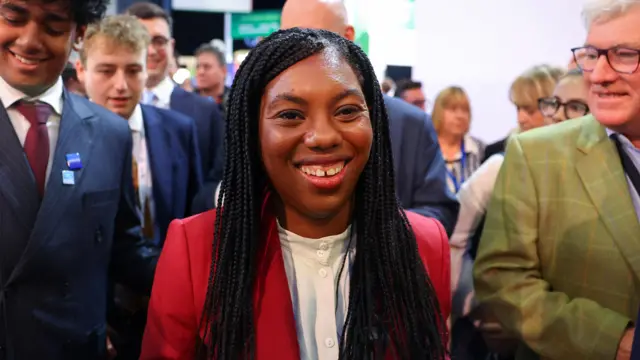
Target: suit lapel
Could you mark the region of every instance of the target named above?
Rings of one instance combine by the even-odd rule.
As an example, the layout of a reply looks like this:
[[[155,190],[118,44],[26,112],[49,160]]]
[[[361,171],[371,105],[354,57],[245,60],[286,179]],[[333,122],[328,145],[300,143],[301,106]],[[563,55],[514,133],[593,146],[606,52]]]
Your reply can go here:
[[[576,169],[591,199],[607,229],[631,268],[638,278],[640,278],[640,226],[632,201],[624,171],[622,167],[615,147],[606,135],[604,128],[594,120],[585,124],[578,140],[578,149],[586,155],[576,163]]]
[[[56,232],[57,226],[62,222],[61,217],[66,214],[65,207],[69,205],[72,200],[78,199],[84,176],[91,159],[91,152],[96,134],[97,118],[92,111],[81,102],[76,99],[65,90],[63,112],[61,117],[59,133],[50,173],[41,207],[26,249],[13,275],[20,273],[20,268],[26,263],[33,253],[51,238]],[[82,168],[74,172],[75,185],[63,185],[61,176],[63,170],[68,170],[65,155],[70,153],[79,153],[82,161]]]
[[[34,178],[26,156],[3,104],[0,101],[0,191],[8,202],[8,206],[16,213],[16,217],[24,227],[31,228],[35,220],[40,202]]]
[[[172,179],[174,171],[174,166],[172,159],[171,142],[162,125],[162,120],[159,113],[153,107],[141,105],[149,161],[152,177],[154,202],[156,205],[156,213],[162,217],[173,218],[172,214],[160,214],[159,211],[164,208],[168,211],[173,208],[172,193]]]
[[[258,269],[257,281],[254,294],[254,313],[256,324],[256,342],[258,359],[274,359],[289,360],[300,359],[298,340],[296,326],[288,281],[285,270],[275,217],[267,206],[269,196],[267,195],[263,206],[262,227],[263,235],[261,236],[266,242]]]

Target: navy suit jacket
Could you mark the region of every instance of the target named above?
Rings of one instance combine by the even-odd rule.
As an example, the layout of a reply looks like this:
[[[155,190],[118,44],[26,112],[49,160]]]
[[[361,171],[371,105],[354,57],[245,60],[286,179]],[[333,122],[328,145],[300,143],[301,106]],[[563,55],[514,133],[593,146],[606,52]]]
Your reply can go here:
[[[224,119],[218,105],[211,100],[193,93],[188,92],[181,88],[176,86],[171,96],[170,103],[170,109],[183,114],[193,119],[195,122],[198,135],[198,141],[202,165],[202,171],[204,183],[202,189],[194,200],[193,209],[193,213],[199,213],[208,210],[207,204],[213,196],[213,192],[217,184],[222,178],[224,163],[223,147],[224,131]]]
[[[192,119],[175,111],[167,110],[145,105],[141,105],[151,171],[155,209],[155,235],[154,243],[163,244],[170,221],[190,216],[192,201],[200,189],[202,182],[201,164],[195,125]]]
[[[40,204],[34,178],[25,155],[4,107],[0,105],[0,360],[38,359],[97,359],[105,353],[106,310],[108,277],[143,293],[149,294],[158,253],[157,249],[149,247],[141,240],[139,220],[134,209],[134,193],[132,179],[132,142],[129,127],[123,119],[85,99],[65,91],[58,140],[44,197]],[[68,169],[65,157],[69,153],[80,153],[82,168],[74,172],[75,185],[63,185],[61,172]]]
[[[445,163],[440,150],[433,124],[428,114],[416,107],[396,98],[385,96],[384,98],[390,122],[390,133],[396,182],[396,190],[400,203],[404,208],[428,217],[434,218],[440,221],[450,237],[457,220],[459,205],[453,194],[449,191],[446,182],[446,172]]]

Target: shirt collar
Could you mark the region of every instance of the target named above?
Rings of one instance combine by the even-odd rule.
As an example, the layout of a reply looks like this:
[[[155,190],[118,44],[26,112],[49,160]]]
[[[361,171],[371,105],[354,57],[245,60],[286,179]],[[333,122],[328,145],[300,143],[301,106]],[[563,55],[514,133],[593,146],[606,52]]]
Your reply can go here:
[[[15,104],[19,100],[40,101],[49,105],[58,116],[61,116],[63,103],[63,83],[61,78],[59,77],[55,84],[39,95],[35,97],[29,97],[22,92],[10,86],[5,80],[0,77],[0,100],[6,108],[8,108]]]
[[[281,247],[289,250],[293,254],[309,260],[316,259],[325,265],[332,263],[343,255],[351,235],[351,225],[342,233],[317,239],[313,239],[300,236],[283,228],[278,221],[277,224]]]
[[[470,135],[465,135],[463,139],[466,153],[470,153],[476,155],[478,155],[480,151],[478,144]]]
[[[167,76],[157,85],[153,88],[149,89],[158,99],[159,102],[165,105],[170,105],[171,95],[175,87],[175,85],[171,79]]]
[[[129,117],[128,122],[130,129],[134,132],[138,132],[142,134],[144,134],[144,129],[143,116],[140,104],[138,104],[134,109],[134,110],[131,116]]]
[[[616,134],[622,145],[626,150],[627,152],[630,151],[634,153],[640,154],[640,149],[636,148],[626,136],[620,133],[605,127],[606,134],[610,139],[613,134]]]

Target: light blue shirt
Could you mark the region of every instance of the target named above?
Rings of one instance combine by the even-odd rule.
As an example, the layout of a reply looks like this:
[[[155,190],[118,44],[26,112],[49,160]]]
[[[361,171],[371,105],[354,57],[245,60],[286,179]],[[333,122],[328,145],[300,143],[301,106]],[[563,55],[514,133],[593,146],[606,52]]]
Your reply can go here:
[[[616,133],[622,145],[622,147],[625,152],[630,158],[636,167],[640,172],[640,149],[636,148],[631,142],[628,138],[621,134],[613,131],[607,128],[606,130],[608,137]],[[640,196],[636,190],[628,175],[626,177],[630,194],[631,194],[632,202],[636,212],[639,223],[640,221]]]

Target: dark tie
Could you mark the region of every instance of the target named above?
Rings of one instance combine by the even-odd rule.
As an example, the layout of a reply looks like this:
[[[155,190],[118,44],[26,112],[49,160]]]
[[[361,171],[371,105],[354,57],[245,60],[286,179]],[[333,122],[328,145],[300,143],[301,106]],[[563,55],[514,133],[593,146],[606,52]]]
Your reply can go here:
[[[49,159],[50,148],[48,131],[46,124],[49,117],[53,112],[50,106],[41,102],[28,102],[23,100],[15,103],[14,108],[24,116],[31,125],[28,131],[23,147],[36,181],[37,186],[41,199],[44,194],[46,179],[46,171]]]

